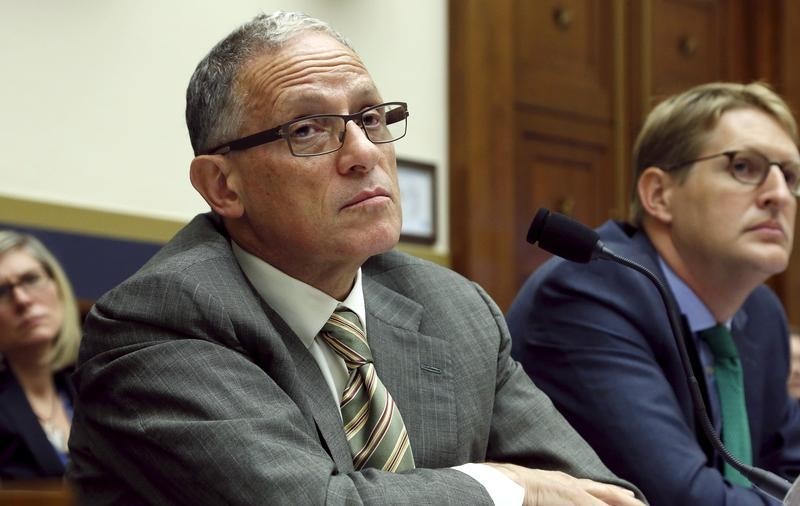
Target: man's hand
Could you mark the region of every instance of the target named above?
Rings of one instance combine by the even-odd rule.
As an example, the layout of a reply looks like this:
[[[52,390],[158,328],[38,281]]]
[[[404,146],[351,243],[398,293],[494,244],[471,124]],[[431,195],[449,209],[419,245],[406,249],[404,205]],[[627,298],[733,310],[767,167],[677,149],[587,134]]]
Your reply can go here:
[[[635,498],[632,491],[613,485],[601,483],[586,479],[579,479],[558,471],[549,471],[527,468],[511,464],[486,463],[502,472],[525,489],[524,506],[568,506],[573,505],[584,506],[643,506],[642,502]]]

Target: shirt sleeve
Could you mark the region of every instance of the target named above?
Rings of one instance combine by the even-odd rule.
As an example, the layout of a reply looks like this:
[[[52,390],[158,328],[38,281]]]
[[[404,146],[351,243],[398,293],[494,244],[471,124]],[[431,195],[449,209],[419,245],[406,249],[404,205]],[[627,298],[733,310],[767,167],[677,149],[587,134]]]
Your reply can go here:
[[[496,506],[522,506],[524,498],[524,489],[497,469],[484,464],[469,463],[451,468],[466,474],[477,481],[484,487]]]

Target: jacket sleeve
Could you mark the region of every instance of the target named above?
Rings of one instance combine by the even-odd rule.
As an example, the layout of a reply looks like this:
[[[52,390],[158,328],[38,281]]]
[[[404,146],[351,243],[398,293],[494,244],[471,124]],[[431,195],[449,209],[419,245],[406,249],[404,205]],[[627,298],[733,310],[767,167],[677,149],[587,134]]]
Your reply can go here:
[[[535,386],[518,362],[511,358],[511,338],[503,315],[494,303],[481,288],[477,287],[481,295],[486,301],[497,324],[499,337],[498,373],[487,457],[488,461],[509,462],[537,469],[557,469],[573,476],[616,485],[634,491],[639,500],[644,500],[644,496],[634,485],[621,479],[608,470],[592,448],[567,422],[544,393]]]

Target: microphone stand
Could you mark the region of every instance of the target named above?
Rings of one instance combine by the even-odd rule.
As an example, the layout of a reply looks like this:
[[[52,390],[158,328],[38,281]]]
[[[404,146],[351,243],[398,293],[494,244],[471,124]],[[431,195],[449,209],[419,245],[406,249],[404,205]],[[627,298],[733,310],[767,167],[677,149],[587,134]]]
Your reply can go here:
[[[669,301],[669,296],[666,288],[661,280],[647,268],[633,261],[614,253],[598,240],[592,253],[592,258],[608,260],[627,266],[645,275],[656,287],[661,297],[666,309],[670,326],[676,341],[682,365],[689,383],[690,394],[692,398],[696,416],[705,435],[716,449],[729,464],[747,478],[757,487],[778,500],[783,500],[792,485],[788,481],[766,470],[744,464],[736,458],[724,447],[712,425],[704,406],[699,384],[692,370],[678,311]]]

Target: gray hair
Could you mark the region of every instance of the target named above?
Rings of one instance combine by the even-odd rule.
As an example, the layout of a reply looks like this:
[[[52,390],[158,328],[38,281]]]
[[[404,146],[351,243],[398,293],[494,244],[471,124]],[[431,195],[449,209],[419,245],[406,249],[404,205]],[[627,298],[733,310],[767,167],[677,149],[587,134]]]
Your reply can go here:
[[[70,283],[60,264],[51,252],[34,236],[10,230],[0,230],[0,256],[12,251],[25,251],[40,263],[45,272],[55,281],[63,308],[64,319],[59,333],[54,342],[47,359],[53,371],[57,371],[74,363],[77,358],[79,343],[81,338],[80,317],[75,297]]]
[[[260,14],[235,30],[220,42],[200,61],[189,82],[186,97],[186,120],[191,142],[195,155],[206,153],[214,146],[233,139],[244,120],[244,110],[243,97],[235,93],[235,82],[244,65],[252,58],[269,50],[280,49],[287,41],[304,32],[315,31],[329,35],[352,50],[350,43],[325,22],[302,13],[279,11],[270,14]]]

